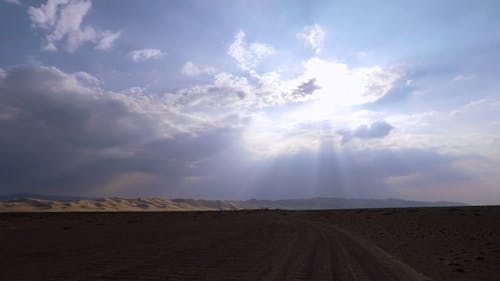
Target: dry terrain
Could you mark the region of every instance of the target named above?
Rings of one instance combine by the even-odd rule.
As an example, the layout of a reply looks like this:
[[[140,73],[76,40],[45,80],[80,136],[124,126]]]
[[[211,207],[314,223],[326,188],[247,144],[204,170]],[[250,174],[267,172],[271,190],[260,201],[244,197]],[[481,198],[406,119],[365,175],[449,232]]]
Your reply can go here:
[[[323,197],[299,199],[271,200],[260,200],[254,199],[242,201],[243,200],[214,200],[147,198],[119,198],[113,197],[109,198],[87,199],[51,199],[22,195],[22,197],[16,199],[8,198],[4,201],[0,195],[0,212],[87,212],[132,211],[192,211],[225,210],[270,209],[299,210],[344,209],[363,208],[380,208],[413,207],[456,206],[465,206],[461,203],[451,202],[428,202],[410,201],[398,199],[358,199]]]
[[[267,210],[172,212],[124,212],[0,213],[0,280],[472,280],[500,280],[500,207],[449,207],[445,208],[428,208],[298,211]]]

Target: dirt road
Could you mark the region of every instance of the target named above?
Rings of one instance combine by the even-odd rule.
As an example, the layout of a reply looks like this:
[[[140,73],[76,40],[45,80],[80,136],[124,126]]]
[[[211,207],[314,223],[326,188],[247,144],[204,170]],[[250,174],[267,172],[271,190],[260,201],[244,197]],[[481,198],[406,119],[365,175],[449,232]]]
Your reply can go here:
[[[358,280],[430,280],[369,242],[331,224],[311,220],[306,218],[298,212],[272,211],[242,211],[236,212],[127,213],[67,213],[45,214],[1,214],[0,219],[0,280]]]
[[[272,256],[271,260],[283,261],[274,267],[274,271],[262,279],[277,280],[393,280],[430,280],[407,265],[397,260],[373,244],[342,229],[326,224],[298,219],[293,221],[295,230],[293,235],[283,249],[278,251]],[[282,251],[284,255],[275,254]]]

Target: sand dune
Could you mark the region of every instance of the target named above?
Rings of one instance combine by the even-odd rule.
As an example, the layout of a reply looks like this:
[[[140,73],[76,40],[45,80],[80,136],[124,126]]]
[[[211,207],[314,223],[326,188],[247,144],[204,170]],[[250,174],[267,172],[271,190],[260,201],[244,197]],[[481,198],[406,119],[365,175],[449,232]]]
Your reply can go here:
[[[0,202],[0,211],[5,212],[25,212],[36,211],[40,212],[79,211],[182,211],[205,210],[216,210],[208,206],[198,205],[194,205],[186,202],[155,198],[146,199],[142,198],[134,199],[108,198],[92,200],[54,201],[28,198],[30,199],[23,199]]]
[[[199,211],[222,210],[261,209],[275,209],[294,210],[317,209],[337,209],[360,208],[383,208],[406,207],[453,206],[464,205],[460,203],[446,202],[424,202],[410,201],[395,199],[385,199],[381,200],[371,199],[320,198],[279,200],[257,200],[255,199],[243,201],[239,200],[208,200],[184,199],[140,198],[130,199],[111,197],[112,198],[69,200],[50,200],[35,198],[28,198],[4,201],[0,201],[0,212],[50,212],[73,211]]]

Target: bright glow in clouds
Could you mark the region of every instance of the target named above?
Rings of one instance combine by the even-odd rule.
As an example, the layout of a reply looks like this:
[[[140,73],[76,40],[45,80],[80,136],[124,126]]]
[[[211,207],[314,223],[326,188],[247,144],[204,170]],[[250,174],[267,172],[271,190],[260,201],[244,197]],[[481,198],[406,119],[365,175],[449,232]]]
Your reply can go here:
[[[285,81],[279,80],[279,76],[273,76],[273,91],[280,89],[285,89],[280,96],[274,96],[271,104],[281,104],[281,108],[270,115],[266,114],[259,115],[248,129],[245,137],[250,147],[258,148],[254,151],[266,154],[286,153],[296,151],[304,148],[309,149],[319,146],[318,140],[326,135],[331,137],[334,131],[348,128],[353,129],[363,125],[367,126],[374,122],[379,121],[377,116],[371,117],[365,114],[356,107],[374,102],[385,96],[402,75],[400,71],[389,69],[385,69],[379,66],[356,68],[351,68],[346,64],[334,61],[326,61],[319,58],[311,58],[303,64],[304,73],[297,78]],[[298,94],[290,94],[297,92],[296,88],[306,81],[313,82],[315,87],[310,92]],[[259,76],[264,78],[264,85],[270,84],[267,76]],[[306,130],[302,130],[305,126],[309,126]],[[280,98],[282,102],[277,102]],[[336,137],[336,141],[341,139]]]
[[[394,82],[401,77],[401,73],[394,70],[383,69],[382,67],[378,66],[358,68],[349,68],[349,66],[343,63],[325,61],[318,58],[313,58],[304,63],[305,72],[300,79],[315,78],[319,87],[313,96],[324,105],[333,108],[359,105],[374,102],[384,96],[392,87]]]
[[[244,40],[245,33],[241,31],[236,35],[234,42],[230,46],[229,53],[236,61],[242,69],[249,70],[249,74],[258,81],[253,90],[249,90],[247,81],[243,84],[246,90],[242,88],[241,92],[256,93],[247,97],[256,101],[244,104],[258,105],[253,110],[259,109],[266,111],[252,115],[252,123],[246,130],[244,136],[245,141],[254,153],[265,155],[291,153],[303,150],[318,149],[322,137],[335,138],[336,143],[342,138],[332,132],[346,128],[353,129],[362,125],[369,126],[378,119],[360,118],[358,106],[374,102],[386,95],[403,73],[395,69],[385,68],[378,66],[353,68],[344,63],[333,61],[329,61],[316,57],[309,59],[302,64],[302,75],[285,81],[276,72],[259,73],[254,69],[257,63],[264,55],[274,53],[274,48],[269,45],[258,43],[266,48],[254,48],[255,42],[248,47]],[[313,40],[314,46],[318,48],[325,34],[321,33],[321,40]],[[254,50],[273,50],[259,53]],[[315,27],[312,31],[319,32],[319,27]],[[276,110],[269,109],[276,106]]]

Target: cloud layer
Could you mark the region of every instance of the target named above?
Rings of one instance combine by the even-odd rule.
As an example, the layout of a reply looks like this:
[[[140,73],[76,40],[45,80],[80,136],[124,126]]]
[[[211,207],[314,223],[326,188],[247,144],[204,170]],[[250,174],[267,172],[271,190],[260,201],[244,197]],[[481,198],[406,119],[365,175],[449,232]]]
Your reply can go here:
[[[251,151],[258,147],[247,139],[252,127],[259,121],[256,115],[258,104],[256,94],[259,90],[240,78],[225,74],[216,74],[213,84],[188,88],[158,96],[136,93],[109,92],[100,88],[100,81],[88,73],[80,72],[69,74],[53,67],[38,66],[34,67],[18,67],[6,70],[0,81],[0,129],[6,133],[0,141],[1,183],[3,192],[40,192],[62,194],[75,194],[137,196],[141,195],[219,198],[281,198],[319,196],[383,197],[426,189],[424,194],[431,194],[458,183],[470,182],[474,179],[454,164],[469,159],[420,149],[360,148],[340,144],[343,138],[356,138],[362,140],[385,138],[394,127],[381,121],[358,127],[349,132],[336,133],[335,124],[311,123],[280,132],[290,147],[305,144],[301,149],[283,150],[271,157],[257,158]],[[303,92],[314,92],[314,79],[296,87]],[[271,137],[264,141],[270,146],[276,145]],[[415,196],[420,199],[431,200],[423,196]],[[317,149],[312,143],[319,141]]]
[[[10,70],[0,82],[0,102],[3,114],[0,123],[1,130],[9,133],[0,141],[2,160],[2,186],[4,191],[12,191],[42,189],[46,192],[65,193],[93,193],[120,192],[124,194],[160,193],[159,187],[174,185],[199,161],[224,147],[226,136],[231,135],[231,129],[219,129],[205,125],[201,131],[195,125],[182,127],[183,113],[173,113],[174,109],[157,112],[162,109],[146,98],[107,92],[81,80],[82,73],[66,74],[53,67],[24,67]],[[126,190],[130,187],[137,190]]]

